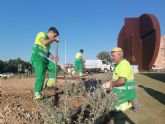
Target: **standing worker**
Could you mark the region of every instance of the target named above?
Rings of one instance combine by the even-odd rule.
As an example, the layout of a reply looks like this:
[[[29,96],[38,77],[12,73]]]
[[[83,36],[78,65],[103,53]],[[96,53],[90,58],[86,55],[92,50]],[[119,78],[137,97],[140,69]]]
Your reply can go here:
[[[116,64],[115,68],[113,72],[112,80],[105,83],[101,86],[105,89],[111,89],[112,87],[112,90],[116,96],[117,97],[117,101],[116,110],[120,111],[124,111],[130,108],[132,108],[135,112],[138,108],[138,107],[136,99],[136,93],[135,89],[134,74],[132,68],[129,62],[125,59],[124,60],[123,54],[123,50],[121,48],[117,47],[118,48],[113,48],[111,52],[112,59],[115,64],[116,62]]]
[[[79,74],[79,76],[83,76],[83,70],[84,64],[83,55],[82,55],[84,51],[83,49],[80,49],[80,51],[76,53],[75,60],[75,66],[73,72],[72,70],[72,75],[74,75],[77,71]]]
[[[43,98],[42,93],[42,91],[44,83],[46,71],[48,68],[49,74],[49,79],[47,83],[48,88],[49,87],[52,87],[54,85],[57,74],[55,70],[58,67],[55,64],[55,60],[56,62],[58,61],[58,57],[57,56],[53,57],[51,53],[49,52],[50,48],[50,44],[54,42],[59,42],[59,34],[58,30],[54,27],[50,27],[47,33],[41,32],[38,33],[35,40],[32,52],[31,60],[32,66],[33,66],[36,77],[34,92],[34,96],[33,99],[41,99]]]

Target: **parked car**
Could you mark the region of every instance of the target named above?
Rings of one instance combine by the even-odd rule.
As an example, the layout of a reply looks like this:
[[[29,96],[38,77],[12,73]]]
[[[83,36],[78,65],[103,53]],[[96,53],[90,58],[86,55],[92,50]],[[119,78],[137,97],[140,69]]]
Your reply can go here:
[[[9,73],[4,73],[0,74],[0,77],[4,78],[8,78],[12,77],[13,79],[14,75],[15,74],[11,73],[7,72]]]

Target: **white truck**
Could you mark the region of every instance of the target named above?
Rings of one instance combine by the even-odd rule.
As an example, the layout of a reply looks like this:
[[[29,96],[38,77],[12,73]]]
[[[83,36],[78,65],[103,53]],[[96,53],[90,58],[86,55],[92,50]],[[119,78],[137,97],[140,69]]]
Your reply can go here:
[[[90,72],[94,71],[97,72],[105,72],[112,71],[112,66],[111,65],[108,61],[104,60],[85,60],[84,66],[85,70],[85,71]]]

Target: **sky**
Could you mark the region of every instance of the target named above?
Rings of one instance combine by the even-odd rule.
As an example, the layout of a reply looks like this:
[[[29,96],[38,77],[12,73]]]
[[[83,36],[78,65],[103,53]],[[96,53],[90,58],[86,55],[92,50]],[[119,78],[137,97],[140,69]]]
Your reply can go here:
[[[0,0],[0,60],[6,61],[10,59],[20,58],[26,61],[30,61],[31,53],[35,38],[38,32],[47,32],[50,26],[54,26],[58,29],[60,33],[59,54],[59,63],[63,64],[65,63],[73,63],[75,55],[80,49],[84,49],[84,59],[96,59],[97,54],[102,51],[110,51],[112,48],[117,46],[118,35],[121,29],[124,24],[124,18],[129,17],[138,17],[145,13],[154,14],[158,19],[160,24],[161,30],[161,35],[165,34],[165,0],[46,0]],[[53,43],[51,49],[52,54],[55,54],[55,43]]]

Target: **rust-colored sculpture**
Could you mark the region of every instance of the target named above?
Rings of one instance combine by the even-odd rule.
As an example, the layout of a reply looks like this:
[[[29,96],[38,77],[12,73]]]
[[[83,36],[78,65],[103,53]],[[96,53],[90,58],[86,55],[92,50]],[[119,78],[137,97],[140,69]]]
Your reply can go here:
[[[139,69],[146,70],[147,70],[152,67],[157,57],[159,49],[160,43],[160,27],[159,23],[157,19],[154,15],[150,14],[144,14],[137,18],[126,18],[125,20],[125,24],[122,28],[119,34],[118,41],[118,46],[122,48],[123,49],[125,54],[125,58],[132,64],[137,65],[139,65]]]

